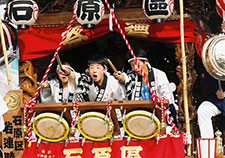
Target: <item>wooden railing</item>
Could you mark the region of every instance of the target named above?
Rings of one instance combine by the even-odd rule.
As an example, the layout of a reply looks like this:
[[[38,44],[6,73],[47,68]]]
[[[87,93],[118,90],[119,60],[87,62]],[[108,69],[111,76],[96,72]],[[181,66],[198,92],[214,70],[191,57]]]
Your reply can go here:
[[[145,100],[131,101],[125,100],[123,101],[112,101],[111,106],[111,114],[114,126],[115,132],[114,130],[114,135],[119,135],[120,133],[120,126],[115,111],[116,108],[121,109],[121,113],[123,114],[125,108],[127,112],[136,109],[154,109],[155,105],[153,101],[151,100]],[[72,119],[71,116],[70,111],[73,107],[73,102],[68,102],[70,103],[38,103],[33,107],[33,111],[38,113],[45,112],[62,112],[66,107],[66,111],[64,114],[64,118],[70,123]],[[106,110],[107,102],[80,102],[79,105],[79,110],[81,114],[86,112],[84,111],[105,111],[105,115],[106,114]],[[156,114],[160,121],[161,115],[161,114],[160,110],[156,109]],[[165,106],[168,107],[168,100],[165,100],[164,103]],[[24,106],[21,106],[21,110],[23,110]]]

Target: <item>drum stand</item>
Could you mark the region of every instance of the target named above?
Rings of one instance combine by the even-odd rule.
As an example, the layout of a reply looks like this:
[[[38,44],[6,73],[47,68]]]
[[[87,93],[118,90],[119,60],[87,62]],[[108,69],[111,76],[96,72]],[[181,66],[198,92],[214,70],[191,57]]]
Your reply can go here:
[[[83,146],[86,140],[84,136],[82,139],[81,146]]]
[[[149,100],[140,100],[138,101],[112,101],[111,106],[111,115],[113,123],[113,132],[110,136],[105,139],[105,134],[101,139],[101,133],[97,133],[96,136],[100,135],[98,139],[93,141],[102,141],[108,139],[111,145],[117,136],[124,138],[125,131],[129,135],[126,130],[121,130],[122,126],[119,126],[126,122],[129,132],[134,129],[136,133],[132,133],[127,139],[127,144],[129,144],[132,138],[139,139],[150,139],[154,137],[157,139],[156,143],[158,143],[160,134],[165,134],[163,129],[158,132],[158,122],[156,125],[156,114],[159,118],[161,115],[160,111],[157,109],[154,110],[155,105],[153,101]],[[55,142],[65,140],[65,145],[66,147],[70,140],[70,136],[75,137],[71,130],[68,129],[73,127],[74,125],[68,126],[70,125],[66,123],[72,121],[71,112],[69,111],[73,109],[73,103],[38,103],[33,107],[34,112],[42,113],[35,117],[35,113],[33,113],[32,121],[35,126],[31,126],[36,128],[39,127],[44,130],[45,130],[41,123],[45,123],[47,125],[45,120],[42,120],[46,118],[50,121],[52,120],[56,123],[56,127],[59,124],[67,130],[63,137],[59,137],[54,138],[54,137],[49,138],[50,133],[43,131],[47,134],[43,136],[49,139],[43,139],[38,134],[39,140],[38,138],[37,148],[42,140],[51,142]],[[79,125],[81,119],[82,121],[82,115],[90,113],[89,115],[85,116],[85,119],[87,116],[89,120],[94,121],[99,119],[103,122],[102,126],[106,126],[103,124],[105,123],[109,124],[108,119],[109,118],[106,108],[106,102],[79,102],[79,112],[85,113],[80,116],[78,115],[77,119],[75,124]],[[140,122],[137,120],[146,121],[147,128],[138,130],[140,128],[135,126],[135,122]],[[101,113],[101,117],[97,117],[96,114],[98,111],[102,111],[105,110],[106,115]],[[90,139],[87,137],[82,137],[81,146],[83,146],[86,139]],[[46,113],[46,111],[54,112],[61,111],[61,115],[57,115],[53,113]],[[120,110],[120,115],[117,115],[117,112],[115,112],[115,108]],[[110,129],[111,125],[107,125],[107,126],[103,128],[106,128]],[[165,102],[164,104],[167,108],[168,104],[169,103]],[[145,109],[147,112],[142,112],[145,110],[136,110],[138,109]],[[88,124],[85,124],[86,127],[90,129]],[[132,120],[136,120],[133,124]],[[93,128],[93,132],[95,132],[95,128]],[[151,129],[154,133],[151,134]],[[35,129],[32,130],[37,134],[35,131]],[[146,132],[149,131],[150,135]],[[22,111],[24,107],[21,107]],[[46,115],[40,115],[44,113]],[[141,138],[135,138],[139,136]],[[84,136],[81,132],[79,133]],[[84,132],[89,132],[88,130]],[[132,113],[132,115],[128,114]],[[83,124],[81,124],[83,128]],[[94,114],[95,116],[91,115]]]
[[[39,147],[40,142],[41,144],[41,139],[39,137],[37,143],[36,147]]]
[[[66,108],[64,108],[64,109],[61,113],[60,117],[58,121],[58,127],[61,123],[63,118],[63,114],[66,112]]]
[[[114,140],[114,136],[113,134],[110,140],[110,146],[111,146]]]
[[[123,127],[123,123],[125,119],[126,113],[126,109],[124,109],[123,116],[122,117],[121,124]],[[126,145],[129,145],[131,138],[128,134],[127,141]],[[125,132],[125,131],[124,130],[124,132]]]

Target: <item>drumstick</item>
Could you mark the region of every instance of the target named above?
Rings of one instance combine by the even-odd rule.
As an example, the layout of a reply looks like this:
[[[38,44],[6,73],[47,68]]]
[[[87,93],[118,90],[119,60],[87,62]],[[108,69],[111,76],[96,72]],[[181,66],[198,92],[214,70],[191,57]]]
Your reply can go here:
[[[222,81],[218,80],[218,85],[220,90],[222,90],[221,82]]]
[[[58,54],[57,52],[56,57],[57,61],[60,68],[64,73],[63,67],[62,69],[62,64]]]
[[[117,73],[118,71],[117,70],[110,60],[111,59],[107,59],[107,61],[114,72]]]
[[[58,54],[57,52],[56,57],[58,64],[59,65],[61,70],[64,70],[62,68],[62,64]]]

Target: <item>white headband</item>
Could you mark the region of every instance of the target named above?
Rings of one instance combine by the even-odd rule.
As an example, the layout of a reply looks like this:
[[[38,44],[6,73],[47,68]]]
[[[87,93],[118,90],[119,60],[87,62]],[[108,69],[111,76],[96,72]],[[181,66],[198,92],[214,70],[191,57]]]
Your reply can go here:
[[[147,58],[143,57],[136,57],[136,59],[141,60],[147,60]],[[133,58],[131,58],[127,61],[129,62],[135,59]]]

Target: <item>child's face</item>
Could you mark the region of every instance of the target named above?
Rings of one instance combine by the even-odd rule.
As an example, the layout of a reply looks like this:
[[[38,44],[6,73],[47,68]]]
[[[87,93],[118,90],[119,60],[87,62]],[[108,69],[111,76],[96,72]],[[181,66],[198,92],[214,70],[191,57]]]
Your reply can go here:
[[[130,61],[131,68],[139,75],[142,75],[139,67],[139,70],[138,67],[136,63],[135,64],[135,60],[131,60],[133,61]],[[140,66],[141,68],[144,72],[146,75],[148,73],[148,69],[147,64],[146,66],[147,61],[144,61],[144,62],[140,60],[136,60],[138,61],[139,64],[140,62]]]
[[[57,73],[59,77],[59,79],[60,79],[62,83],[67,83],[68,81],[68,77],[62,74],[58,71],[57,72]]]
[[[58,76],[62,83],[66,83],[64,84],[68,83],[68,76],[66,76],[61,73],[59,72],[61,71],[57,71]],[[71,66],[66,64],[64,65],[62,66]]]
[[[95,63],[91,64],[90,63],[88,70],[89,73],[94,82],[100,83],[99,84],[100,86],[104,78],[104,74],[107,70],[107,68],[104,68],[101,64]]]

